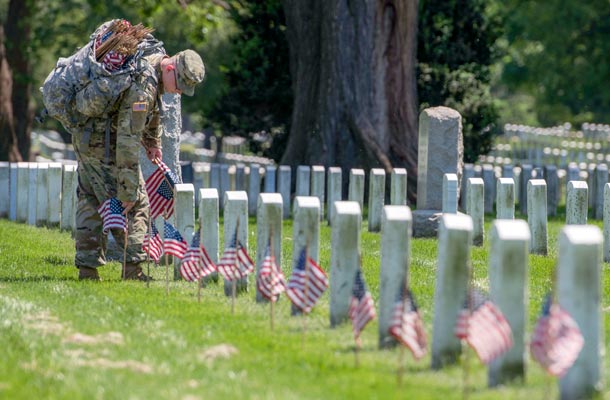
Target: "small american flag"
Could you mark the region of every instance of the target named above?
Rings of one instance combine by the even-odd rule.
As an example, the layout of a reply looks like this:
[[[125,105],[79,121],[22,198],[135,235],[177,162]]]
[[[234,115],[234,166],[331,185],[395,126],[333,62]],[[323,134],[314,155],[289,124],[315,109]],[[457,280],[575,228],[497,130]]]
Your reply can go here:
[[[328,279],[325,273],[315,261],[309,257],[306,257],[306,248],[303,248],[298,259],[288,283],[286,294],[295,306],[305,313],[309,313],[318,300],[322,295],[328,286]]]
[[[375,318],[376,314],[375,307],[371,294],[367,289],[362,275],[361,268],[358,268],[355,276],[355,280],[352,292],[352,296],[349,309],[349,316],[352,322],[352,327],[355,339],[358,340],[360,333],[369,321]]]
[[[97,209],[102,219],[103,225],[103,231],[105,235],[112,229],[119,229],[125,231],[127,230],[127,222],[125,216],[123,215],[124,209],[121,202],[115,197],[105,200]]]
[[[455,328],[455,334],[459,339],[464,340],[474,349],[481,361],[485,364],[489,364],[491,361],[507,352],[513,345],[511,328],[504,316],[497,306],[492,302],[479,290],[474,289],[469,295],[463,310],[459,313]],[[471,311],[469,305],[473,307]]]
[[[174,190],[175,184],[178,180],[171,170],[162,162],[160,162],[155,170],[146,181],[145,185],[150,204],[150,218],[154,219],[160,215],[166,213],[165,218],[169,218],[173,214],[174,208]]]
[[[427,341],[423,323],[417,304],[411,291],[402,286],[393,310],[392,318],[389,329],[389,333],[412,352],[414,358],[419,359],[425,355],[427,351]]]
[[[271,253],[270,245],[268,244],[265,252],[265,256],[259,271],[257,282],[257,286],[262,296],[271,301],[274,302],[278,300],[280,294],[286,290],[286,283],[285,278],[282,272],[278,267],[276,263],[275,258]]]
[[[560,377],[564,375],[573,364],[577,358],[584,344],[584,340],[577,324],[570,315],[557,304],[552,301],[552,296],[548,295],[537,323],[530,344],[530,350],[534,359],[551,375]]]
[[[198,230],[194,235],[192,242],[185,254],[180,267],[181,276],[188,281],[196,281],[210,274],[216,270],[216,266],[209,257],[204,247],[200,245],[200,234]]]
[[[183,258],[187,249],[187,244],[177,229],[172,226],[171,224],[164,220],[164,250],[166,254],[175,256],[180,259]]]
[[[229,245],[225,250],[217,266],[218,271],[226,280],[231,281],[243,278],[254,271],[254,264],[248,254],[246,249],[237,238],[237,227],[236,230]]]
[[[149,256],[152,260],[158,263],[163,253],[163,242],[155,225],[152,222],[151,229],[152,232],[146,234],[144,240],[143,245],[143,249]]]

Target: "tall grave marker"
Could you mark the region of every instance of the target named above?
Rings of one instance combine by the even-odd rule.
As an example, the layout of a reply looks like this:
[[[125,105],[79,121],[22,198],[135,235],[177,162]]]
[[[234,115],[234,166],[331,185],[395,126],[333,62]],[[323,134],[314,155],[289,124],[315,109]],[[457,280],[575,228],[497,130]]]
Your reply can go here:
[[[449,173],[457,174],[459,182],[462,176],[463,166],[463,140],[461,115],[455,110],[445,107],[434,107],[423,110],[419,118],[419,142],[418,159],[417,208],[413,213],[413,237],[435,237],[438,229],[438,217],[442,209],[442,191],[444,174]]]

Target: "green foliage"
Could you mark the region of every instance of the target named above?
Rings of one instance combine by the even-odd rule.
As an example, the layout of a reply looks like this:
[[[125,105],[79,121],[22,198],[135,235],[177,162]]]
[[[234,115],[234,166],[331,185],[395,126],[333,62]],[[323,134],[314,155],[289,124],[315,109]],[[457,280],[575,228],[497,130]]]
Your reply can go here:
[[[575,125],[587,121],[609,124],[610,91],[606,89],[610,78],[610,67],[607,55],[610,51],[610,43],[607,39],[610,31],[610,3],[605,0],[595,0],[583,2],[568,2],[557,0],[536,2],[521,0],[511,0],[506,3],[506,46],[509,52],[503,61],[502,80],[510,93],[525,93],[534,96],[536,111],[541,124],[551,126],[568,121]]]
[[[490,66],[495,59],[496,41],[500,34],[500,20],[485,7],[488,2],[481,0],[421,0],[419,10],[418,63],[418,93],[421,111],[427,107],[444,105],[455,109],[462,115],[464,142],[464,159],[468,162],[475,162],[479,154],[485,154],[490,150],[494,135],[498,133],[497,121],[498,111],[490,92]]]
[[[236,24],[238,31],[233,38],[233,46],[235,57],[230,64],[222,66],[227,83],[227,90],[216,104],[211,115],[216,127],[226,135],[237,135],[250,138],[251,148],[254,152],[269,156],[277,160],[281,157],[290,122],[292,107],[292,94],[288,60],[289,56],[282,5],[280,0],[273,0],[264,2],[232,2],[231,15]],[[272,140],[273,148],[266,148],[263,143]]]

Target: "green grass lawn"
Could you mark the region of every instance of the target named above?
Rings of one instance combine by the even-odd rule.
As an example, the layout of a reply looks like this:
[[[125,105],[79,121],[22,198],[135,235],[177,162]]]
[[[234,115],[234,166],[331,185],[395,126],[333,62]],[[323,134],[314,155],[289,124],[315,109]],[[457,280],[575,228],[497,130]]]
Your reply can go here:
[[[74,255],[73,241],[69,234],[0,220],[0,347],[3,351],[0,366],[0,399],[291,399],[462,399],[464,369],[458,365],[439,371],[431,371],[429,355],[417,363],[406,351],[406,365],[402,385],[396,381],[401,350],[377,350],[377,321],[368,324],[364,332],[359,366],[355,365],[353,338],[350,324],[330,329],[328,292],[306,320],[306,332],[303,336],[303,318],[290,316],[290,303],[284,295],[275,307],[275,331],[270,331],[270,306],[255,303],[254,279],[250,276],[250,291],[237,297],[235,314],[231,315],[231,299],[224,296],[222,285],[214,283],[203,289],[201,303],[197,301],[197,285],[182,281],[170,282],[170,294],[166,295],[165,268],[151,268],[156,280],[147,288],[145,283],[120,281],[120,264],[113,262],[100,269],[103,283],[79,282],[72,262]],[[470,351],[468,379],[470,399],[534,399],[557,398],[557,382],[548,378],[537,364],[528,363],[526,381],[488,390],[486,369]],[[433,300],[437,253],[436,239],[414,239],[412,245],[411,283],[424,317],[427,334],[431,339]],[[532,330],[543,298],[550,285],[555,262],[557,237],[563,223],[558,219],[549,223],[549,257],[530,256],[528,333]],[[363,266],[365,278],[374,298],[378,298],[379,283],[380,235],[367,232],[365,223],[362,230]],[[476,283],[486,285],[489,244],[486,240],[485,246],[471,250]],[[292,248],[292,221],[286,221],[283,230],[283,271],[289,277]],[[320,263],[327,271],[330,263],[330,229],[323,223],[320,245]],[[610,295],[610,273],[604,263],[602,308],[608,310]],[[250,220],[250,245],[254,249],[256,238],[254,220]],[[609,337],[610,318],[604,318],[605,337]],[[604,373],[606,382],[610,377],[607,367]]]

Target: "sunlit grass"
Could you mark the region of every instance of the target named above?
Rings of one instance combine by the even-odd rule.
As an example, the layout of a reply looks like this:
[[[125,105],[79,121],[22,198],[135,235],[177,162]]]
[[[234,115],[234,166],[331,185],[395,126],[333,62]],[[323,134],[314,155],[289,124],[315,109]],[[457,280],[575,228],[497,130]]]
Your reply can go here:
[[[312,314],[305,319],[290,316],[290,304],[284,296],[276,305],[274,312],[275,331],[270,331],[270,306],[256,303],[252,276],[249,291],[237,297],[233,316],[230,298],[225,297],[221,283],[211,283],[202,290],[201,304],[197,300],[197,290],[194,284],[181,281],[170,281],[170,294],[166,294],[164,267],[151,268],[156,280],[148,289],[144,283],[120,281],[120,264],[113,262],[100,269],[102,283],[79,282],[73,265],[74,249],[70,235],[56,230],[38,229],[0,219],[0,347],[4,352],[0,366],[0,399],[89,399],[93,398],[168,399],[211,399],[215,398],[286,399],[354,398],[365,399],[411,398],[424,399],[457,399],[462,397],[464,372],[459,364],[437,372],[431,370],[429,356],[418,362],[407,354],[403,384],[398,386],[396,377],[400,350],[377,350],[377,322],[372,322],[363,332],[359,366],[355,366],[354,347],[350,324],[329,329],[329,297],[326,293]],[[517,382],[502,388],[488,389],[486,370],[470,353],[469,385],[471,399],[518,399],[545,398],[550,389],[557,394],[556,384],[548,379],[537,365],[529,364],[525,383]],[[437,242],[433,239],[415,239],[412,244],[411,283],[422,311],[427,332],[431,337]],[[529,256],[529,332],[539,312],[540,304],[549,286],[556,261],[556,238],[563,223],[558,219],[549,224],[549,257]],[[380,235],[367,232],[365,222],[362,232],[363,270],[374,298],[378,299]],[[487,278],[489,244],[487,239],[484,246],[471,250],[475,279],[484,282]],[[291,269],[292,249],[292,221],[286,221],[283,228],[282,268],[288,277]],[[320,247],[320,264],[328,271],[331,252],[331,229],[322,224]],[[608,308],[610,277],[605,263],[602,307]],[[250,248],[256,248],[255,222],[250,219]],[[605,329],[607,338],[610,327],[606,320]],[[487,234],[491,220],[486,220]]]

